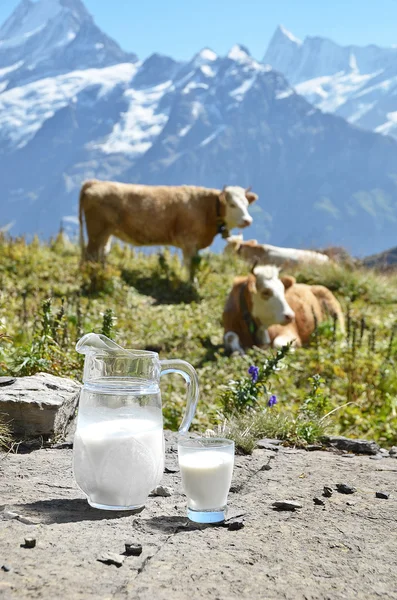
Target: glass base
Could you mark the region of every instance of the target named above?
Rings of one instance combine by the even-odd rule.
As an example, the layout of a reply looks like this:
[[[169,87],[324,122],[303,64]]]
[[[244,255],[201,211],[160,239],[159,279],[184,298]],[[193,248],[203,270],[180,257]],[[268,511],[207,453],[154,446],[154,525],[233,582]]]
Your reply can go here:
[[[87,500],[90,506],[101,510],[116,511],[138,511],[143,509],[145,505],[122,506],[105,505],[96,503],[87,498]]]
[[[223,522],[226,518],[227,507],[226,506],[216,510],[203,510],[201,511],[192,509],[188,507],[187,512],[187,517],[192,521],[198,523],[216,523]]]

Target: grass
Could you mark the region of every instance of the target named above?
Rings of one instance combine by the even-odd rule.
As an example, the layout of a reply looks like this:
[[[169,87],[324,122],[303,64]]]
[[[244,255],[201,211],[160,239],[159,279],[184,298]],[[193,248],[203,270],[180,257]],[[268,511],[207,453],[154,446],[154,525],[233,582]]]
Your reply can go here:
[[[47,245],[35,239],[29,244],[23,239],[0,239],[0,333],[7,334],[9,338],[0,340],[0,375],[27,375],[42,371],[81,380],[83,358],[74,351],[75,342],[84,332],[108,330],[119,344],[128,347],[156,349],[162,358],[182,358],[192,363],[198,371],[202,393],[193,427],[201,431],[215,428],[224,422],[222,397],[230,381],[246,377],[250,365],[263,365],[273,352],[253,348],[246,356],[226,356],[222,344],[222,309],[234,276],[247,273],[249,268],[234,257],[205,253],[197,270],[198,288],[194,289],[187,281],[177,254],[167,251],[160,255],[146,255],[129,248],[114,245],[105,268],[88,264],[80,269],[78,248],[59,237]],[[278,403],[273,412],[265,414],[260,401],[256,410],[228,417],[228,427],[243,433],[249,430],[251,439],[270,434],[298,444],[317,439],[323,429],[348,436],[374,438],[385,446],[397,443],[397,339],[394,335],[397,300],[397,276],[342,265],[326,265],[321,267],[305,266],[288,271],[302,282],[325,284],[332,289],[341,302],[347,317],[348,331],[345,337],[334,331],[333,322],[320,324],[310,347],[290,353],[283,361],[283,366],[269,379],[267,392],[277,394]],[[322,391],[332,415],[321,423],[321,431],[303,432],[306,419],[301,410],[311,393],[310,378],[316,374],[322,377]],[[183,379],[171,374],[161,381],[166,426],[177,430],[183,414],[185,398]]]

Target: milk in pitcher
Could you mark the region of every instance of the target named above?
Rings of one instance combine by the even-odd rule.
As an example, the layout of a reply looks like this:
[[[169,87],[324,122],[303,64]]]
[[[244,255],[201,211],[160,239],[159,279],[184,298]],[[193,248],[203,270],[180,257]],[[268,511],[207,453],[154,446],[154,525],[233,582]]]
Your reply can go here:
[[[156,487],[162,478],[164,467],[164,445],[162,413],[160,408],[156,407],[159,390],[157,385],[137,385],[133,388],[129,387],[123,395],[118,392],[109,393],[109,386],[91,385],[84,390],[84,410],[80,415],[74,442],[74,473],[77,484],[88,497],[89,502],[93,507],[119,510],[138,508],[144,505],[151,490]],[[103,402],[100,394],[104,396]]]

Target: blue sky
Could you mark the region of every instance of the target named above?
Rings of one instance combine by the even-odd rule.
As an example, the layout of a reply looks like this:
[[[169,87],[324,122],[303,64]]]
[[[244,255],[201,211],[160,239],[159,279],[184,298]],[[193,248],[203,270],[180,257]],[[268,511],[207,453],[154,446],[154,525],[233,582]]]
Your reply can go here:
[[[397,0],[333,0],[329,2],[318,0],[147,0],[85,0],[86,5],[100,27],[116,40],[124,49],[136,52],[141,59],[155,52],[168,54],[178,59],[186,59],[206,45],[222,55],[235,43],[241,43],[247,46],[255,57],[262,58],[275,27],[281,23],[298,37],[303,38],[307,35],[318,35],[328,37],[342,44],[356,43],[361,45],[373,43],[383,46],[397,45]],[[2,23],[15,7],[19,0],[0,0],[0,22]]]

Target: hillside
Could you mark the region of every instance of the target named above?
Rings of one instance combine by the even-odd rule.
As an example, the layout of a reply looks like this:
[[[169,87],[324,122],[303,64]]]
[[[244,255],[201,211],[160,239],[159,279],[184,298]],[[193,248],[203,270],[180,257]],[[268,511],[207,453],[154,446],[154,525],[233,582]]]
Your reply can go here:
[[[35,240],[31,245],[22,240],[0,240],[0,333],[10,337],[0,339],[0,376],[9,374],[26,375],[41,371],[82,379],[82,357],[73,350],[76,341],[84,332],[99,331],[104,327],[122,346],[158,350],[162,358],[182,358],[191,362],[197,369],[201,387],[201,395],[195,425],[202,430],[219,422],[222,407],[221,394],[230,381],[245,377],[250,364],[261,365],[273,354],[269,351],[252,350],[247,356],[225,356],[222,344],[222,310],[234,276],[247,273],[247,266],[230,257],[208,253],[203,256],[198,274],[199,290],[194,290],[185,282],[178,257],[169,253],[149,256],[115,245],[111,252],[109,266],[104,270],[88,265],[80,272],[78,248],[59,238],[48,246]],[[337,294],[347,315],[348,333],[345,339],[333,331],[332,323],[321,324],[310,348],[297,350],[284,360],[284,367],[270,379],[270,391],[278,397],[273,420],[267,423],[265,433],[302,443],[316,437],[321,429],[298,429],[300,409],[310,395],[311,385],[309,379],[318,373],[323,380],[321,391],[329,411],[337,409],[320,427],[355,437],[375,438],[387,446],[397,442],[397,421],[395,405],[397,394],[397,341],[395,337],[397,297],[396,275],[378,275],[370,271],[330,265],[295,269],[298,281],[325,284]],[[184,407],[184,385],[177,376],[162,379],[165,425],[177,430]]]
[[[0,41],[15,54],[0,54],[0,176],[2,183],[2,210],[0,227],[14,235],[38,233],[44,239],[57,232],[60,222],[76,232],[77,198],[82,180],[94,177],[152,184],[194,184],[221,188],[226,184],[251,185],[261,200],[253,207],[254,224],[249,234],[261,240],[287,246],[310,247],[342,245],[354,255],[372,254],[394,244],[397,215],[397,143],[389,137],[361,130],[334,116],[320,112],[294,91],[282,74],[254,59],[246,48],[235,44],[225,57],[204,48],[185,64],[156,54],[143,61],[125,53],[96,27],[80,0],[60,0],[56,2],[24,0],[0,31]],[[55,52],[53,44],[61,28],[63,34]]]

